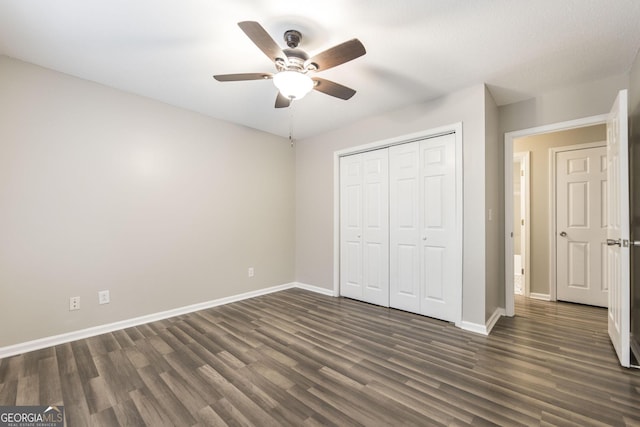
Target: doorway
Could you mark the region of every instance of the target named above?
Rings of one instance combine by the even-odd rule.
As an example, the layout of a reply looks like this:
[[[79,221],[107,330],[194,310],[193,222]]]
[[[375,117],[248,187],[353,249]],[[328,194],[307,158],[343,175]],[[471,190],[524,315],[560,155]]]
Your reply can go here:
[[[577,120],[539,127],[505,134],[505,218],[514,218],[514,153],[530,151],[530,238],[528,244],[530,261],[529,266],[529,297],[538,299],[556,301],[556,290],[555,249],[551,246],[556,244],[551,235],[554,217],[550,209],[549,197],[551,193],[550,153],[549,149],[554,146],[567,145],[561,137],[572,133],[581,134],[590,133],[595,128],[600,128],[600,135],[590,140],[576,138],[581,143],[605,140],[605,133],[606,114]],[[507,316],[513,316],[515,312],[514,300],[515,288],[515,271],[513,262],[505,262],[505,309]],[[514,234],[515,220],[505,222],[505,259],[510,260],[514,259]]]

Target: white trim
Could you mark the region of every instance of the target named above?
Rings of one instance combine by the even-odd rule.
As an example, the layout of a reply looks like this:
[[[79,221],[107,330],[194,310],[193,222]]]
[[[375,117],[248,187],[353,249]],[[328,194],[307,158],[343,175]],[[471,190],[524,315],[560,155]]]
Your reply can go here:
[[[502,308],[497,308],[484,325],[465,321],[463,321],[455,325],[462,329],[467,331],[484,335],[489,335],[491,331],[497,322],[501,317],[505,315],[505,310]]]
[[[530,298],[540,300],[547,301],[551,301],[551,297],[550,294],[534,293],[530,293]]]
[[[460,271],[456,271],[457,281],[460,285],[460,302],[457,315],[458,319],[462,319],[462,297],[463,289],[462,276],[463,254],[463,155],[463,125],[461,121],[452,124],[387,139],[362,145],[351,147],[334,152],[334,252],[334,281],[333,288],[335,297],[340,295],[339,283],[340,275],[340,255],[339,251],[340,237],[340,178],[340,169],[339,165],[340,157],[383,148],[424,139],[432,138],[444,135],[455,134],[456,138],[455,144],[456,158],[456,227],[459,232],[456,238],[456,256],[460,263]],[[456,326],[462,322],[455,322]]]
[[[491,331],[497,322],[501,317],[505,315],[505,310],[502,308],[497,308],[489,319],[487,320],[486,324],[487,336]]]
[[[556,158],[558,153],[563,152],[602,147],[606,147],[606,141],[595,142],[571,145],[559,147],[550,147],[548,150],[549,177],[548,202],[549,211],[548,212],[549,234],[548,238],[549,248],[549,301],[557,301],[557,247],[556,243],[557,237],[556,194],[557,180],[556,172],[557,164]]]
[[[333,226],[333,280],[333,292],[335,296],[340,296],[340,290],[339,286],[340,282],[340,177],[340,157],[334,151],[334,175],[333,184],[334,182],[333,194],[334,198],[333,203],[334,211]]]
[[[333,297],[337,297],[338,296],[335,292],[334,290],[320,287],[312,285],[296,282],[295,282],[294,286],[297,288],[302,289],[321,294],[327,296]]]
[[[577,128],[606,123],[607,114],[603,114],[579,119],[510,132],[505,133],[504,160],[504,193],[505,201],[504,205],[505,231],[504,235],[505,243],[505,260],[509,260],[513,259],[513,241],[512,237],[513,227],[513,221],[505,220],[508,218],[513,218],[513,143],[515,139],[523,137],[552,132]],[[513,262],[505,262],[505,312],[507,316],[512,316],[515,314],[514,291],[513,279],[514,275],[513,268]]]
[[[456,326],[466,331],[467,331],[483,335],[488,335],[486,325],[474,323],[466,321],[461,321],[463,322],[456,323]]]
[[[0,348],[0,359],[65,343],[144,324],[214,307],[244,300],[292,288],[298,288],[330,296],[335,296],[331,290],[301,283],[294,282],[267,288],[186,306],[125,320],[61,334],[25,342]]]
[[[525,230],[524,235],[521,235],[521,241],[523,242],[524,250],[520,249],[524,254],[522,261],[524,268],[524,272],[523,279],[525,283],[524,296],[528,297],[530,293],[531,263],[531,237],[530,233],[531,227],[531,215],[530,211],[531,201],[530,174],[531,170],[530,159],[530,151],[514,153],[513,158],[520,160],[521,165],[521,169],[524,169],[524,179],[521,178],[521,188],[524,187],[524,192],[521,191],[521,201],[523,198],[525,207],[521,213],[524,218],[525,224]]]

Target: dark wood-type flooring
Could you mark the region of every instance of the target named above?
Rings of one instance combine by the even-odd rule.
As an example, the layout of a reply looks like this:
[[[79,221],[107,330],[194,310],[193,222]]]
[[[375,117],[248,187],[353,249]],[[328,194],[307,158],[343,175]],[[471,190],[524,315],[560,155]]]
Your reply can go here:
[[[0,360],[0,405],[64,405],[68,426],[161,426],[166,425],[293,426],[506,425],[640,425],[640,371],[620,368],[606,333],[606,309],[518,298],[515,318],[501,318],[489,338],[461,330],[448,323],[399,311],[293,289],[20,355]]]

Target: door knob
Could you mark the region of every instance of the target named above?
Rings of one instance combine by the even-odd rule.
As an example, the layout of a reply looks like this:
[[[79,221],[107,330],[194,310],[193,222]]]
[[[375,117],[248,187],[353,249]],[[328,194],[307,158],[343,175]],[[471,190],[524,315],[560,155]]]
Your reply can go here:
[[[607,239],[606,242],[608,246],[621,246],[621,239]]]
[[[559,233],[561,237],[566,237],[567,235],[568,234],[564,231],[563,231]]]

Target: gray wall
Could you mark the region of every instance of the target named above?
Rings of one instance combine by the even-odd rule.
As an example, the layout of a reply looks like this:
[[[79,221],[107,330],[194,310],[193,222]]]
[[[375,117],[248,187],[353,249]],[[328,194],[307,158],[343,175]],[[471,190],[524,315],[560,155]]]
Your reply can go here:
[[[284,139],[238,126],[0,56],[0,322],[5,325],[15,321],[16,328],[3,328],[0,347],[295,281],[329,289],[333,289],[333,151],[463,121],[464,139],[464,213],[463,320],[482,325],[495,308],[503,305],[503,200],[503,133],[608,112],[617,91],[628,84],[627,74],[555,92],[497,109],[482,84],[424,103],[359,121],[334,132],[300,141],[294,151]],[[631,98],[638,117],[638,65],[636,60]],[[97,305],[97,290],[110,289],[112,304]],[[82,310],[68,312],[68,298],[77,295],[82,297]],[[249,266],[256,267],[256,276],[249,280],[246,273]]]
[[[500,121],[500,130],[501,134],[508,132],[520,130],[608,113],[619,91],[628,87],[628,74],[624,74],[584,84],[557,90],[532,99],[499,107]]]
[[[463,141],[464,175],[463,181],[464,201],[463,232],[464,238],[463,265],[463,321],[485,325],[485,220],[485,85],[478,85],[430,102],[409,107],[359,121],[336,131],[298,142],[296,152],[296,277],[298,282],[333,290],[334,255],[333,251],[334,219],[333,191],[334,187],[334,152],[339,150],[463,121]]]
[[[0,57],[0,320],[0,347],[292,282],[294,278],[294,149],[282,138],[213,119],[5,57]],[[112,303],[98,306],[97,291],[109,288]],[[70,312],[68,308],[70,296],[81,296],[81,310]],[[247,267],[255,267],[255,278],[247,278]]]

